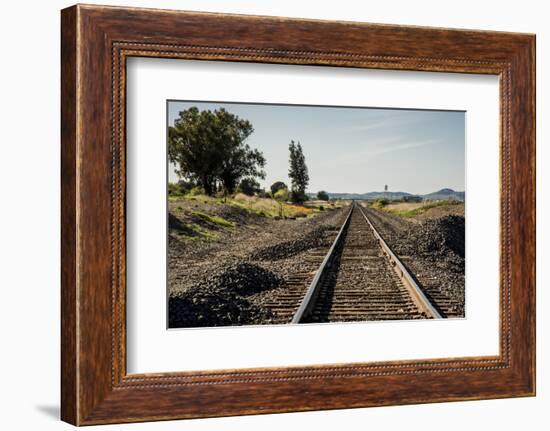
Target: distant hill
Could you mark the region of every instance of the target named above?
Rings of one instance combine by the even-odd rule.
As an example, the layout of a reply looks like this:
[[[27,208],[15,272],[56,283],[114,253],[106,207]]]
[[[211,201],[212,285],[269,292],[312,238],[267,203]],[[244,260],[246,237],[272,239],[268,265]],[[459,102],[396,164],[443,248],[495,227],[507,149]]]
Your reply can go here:
[[[332,199],[344,199],[367,200],[371,200],[383,198],[397,200],[407,196],[418,196],[426,200],[452,200],[465,201],[465,192],[455,191],[449,188],[445,188],[438,191],[423,195],[416,195],[406,192],[377,192],[355,193],[336,193],[328,192],[329,197]],[[315,197],[316,193],[307,193],[311,197]]]
[[[465,192],[458,192],[448,188],[445,188],[438,191],[424,195],[423,196],[424,199],[433,200],[454,200],[465,201]]]
[[[328,192],[330,199],[347,199],[368,200],[372,200],[381,198],[396,199],[400,199],[406,196],[411,196],[411,193],[401,192],[378,192],[356,193],[332,193]]]

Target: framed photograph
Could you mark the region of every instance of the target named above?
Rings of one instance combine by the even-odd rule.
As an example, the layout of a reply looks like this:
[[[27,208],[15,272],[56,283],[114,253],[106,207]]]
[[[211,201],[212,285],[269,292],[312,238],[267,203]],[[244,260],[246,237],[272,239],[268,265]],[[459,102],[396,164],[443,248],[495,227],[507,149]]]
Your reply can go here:
[[[81,5],[62,10],[62,154],[62,420],[82,425],[528,396],[535,395],[535,35]]]

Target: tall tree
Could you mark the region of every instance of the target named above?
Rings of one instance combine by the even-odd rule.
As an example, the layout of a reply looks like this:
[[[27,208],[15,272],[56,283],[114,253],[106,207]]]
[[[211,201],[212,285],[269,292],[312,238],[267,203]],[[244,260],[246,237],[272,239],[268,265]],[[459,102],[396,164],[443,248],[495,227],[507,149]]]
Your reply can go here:
[[[209,110],[199,111],[198,107],[192,107],[186,110],[181,111],[173,126],[169,128],[169,137],[168,150],[169,160],[176,165],[176,173],[181,177],[197,182],[210,195],[216,191],[218,183],[222,185],[226,193],[233,193],[241,178],[246,176],[264,178],[265,159],[262,153],[256,149],[252,149],[245,141],[253,132],[252,124],[248,120],[242,119],[222,108],[213,111]]]
[[[309,182],[309,176],[304,154],[300,142],[295,143],[293,139],[289,145],[289,177],[291,180],[292,199],[296,202],[303,202],[306,198],[306,189]]]

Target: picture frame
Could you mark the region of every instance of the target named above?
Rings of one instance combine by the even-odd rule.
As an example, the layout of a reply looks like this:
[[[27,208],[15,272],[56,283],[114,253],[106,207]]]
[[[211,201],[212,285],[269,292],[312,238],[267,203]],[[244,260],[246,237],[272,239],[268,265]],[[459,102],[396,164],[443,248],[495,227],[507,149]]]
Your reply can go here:
[[[61,12],[61,419],[75,425],[84,425],[406,404],[528,396],[535,396],[535,36],[528,34],[431,28],[115,7],[76,5]],[[500,353],[496,356],[242,369],[136,374],[126,372],[126,105],[126,59],[144,57],[378,69],[487,74],[499,76],[500,93],[500,221],[500,293]]]

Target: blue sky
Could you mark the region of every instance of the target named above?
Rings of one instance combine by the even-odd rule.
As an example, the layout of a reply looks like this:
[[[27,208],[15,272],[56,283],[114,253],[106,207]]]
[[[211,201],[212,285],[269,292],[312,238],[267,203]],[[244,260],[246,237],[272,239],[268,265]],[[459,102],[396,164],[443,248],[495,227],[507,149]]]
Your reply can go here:
[[[168,101],[168,124],[172,126],[179,112],[195,105],[201,110],[224,108],[234,114],[249,120],[254,128],[254,132],[248,139],[247,144],[263,152],[266,159],[266,179],[259,182],[266,188],[275,181],[281,180],[288,184],[288,146],[291,140],[301,141],[309,170],[310,180],[308,191],[315,192],[320,191],[358,193],[383,190],[386,183],[389,190],[423,194],[446,188],[463,191],[465,187],[465,113],[453,111],[432,111],[366,108],[326,107],[314,106]],[[169,166],[169,182],[178,180],[173,168]]]

